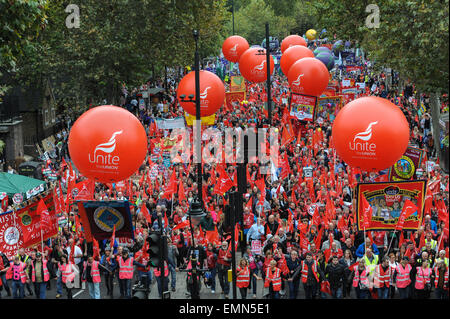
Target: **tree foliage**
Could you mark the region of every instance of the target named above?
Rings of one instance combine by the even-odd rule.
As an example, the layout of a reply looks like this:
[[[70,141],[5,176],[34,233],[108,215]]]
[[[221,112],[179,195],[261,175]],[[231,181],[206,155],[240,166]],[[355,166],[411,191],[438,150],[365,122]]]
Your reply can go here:
[[[225,0],[202,1],[198,0],[187,1],[175,0],[112,0],[107,2],[94,0],[83,0],[77,1],[80,11],[80,28],[67,28],[65,23],[68,14],[64,11],[69,2],[62,0],[53,0],[49,5],[47,12],[49,25],[40,36],[34,48],[28,51],[21,60],[16,77],[24,83],[28,84],[47,78],[51,78],[58,102],[65,105],[86,105],[90,103],[99,104],[105,97],[109,103],[116,102],[122,82],[133,87],[148,80],[152,69],[161,70],[165,65],[172,67],[192,64],[195,46],[192,31],[197,28],[200,34],[199,45],[203,55],[210,54],[220,48],[221,42],[223,21],[226,17]]]
[[[365,24],[368,14],[365,10],[370,1],[350,0],[346,1],[332,0],[320,0],[314,3],[319,21],[329,30],[336,33],[339,38],[358,40],[369,53],[372,58],[380,65],[398,70],[401,75],[415,83],[420,91],[428,93],[438,91],[448,93],[449,46],[448,42],[449,12],[449,0],[381,0],[377,2],[380,12],[380,23],[379,28],[368,29]]]

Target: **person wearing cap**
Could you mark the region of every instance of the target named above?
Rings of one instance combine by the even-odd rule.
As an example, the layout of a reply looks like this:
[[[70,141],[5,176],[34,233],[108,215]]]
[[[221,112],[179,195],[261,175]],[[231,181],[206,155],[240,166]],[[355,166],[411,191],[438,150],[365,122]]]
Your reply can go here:
[[[41,252],[36,252],[36,259],[31,262],[31,278],[34,285],[34,289],[37,299],[46,299],[46,293],[47,283],[50,279],[50,274],[47,263],[47,260],[43,259]]]
[[[117,268],[118,267],[116,258],[114,258],[111,254],[111,249],[108,245],[105,249],[105,254],[101,257],[100,264],[104,266],[106,269],[104,273],[104,278],[107,290],[107,295],[112,299],[113,299],[113,295],[114,287],[113,283],[114,281],[114,273]]]

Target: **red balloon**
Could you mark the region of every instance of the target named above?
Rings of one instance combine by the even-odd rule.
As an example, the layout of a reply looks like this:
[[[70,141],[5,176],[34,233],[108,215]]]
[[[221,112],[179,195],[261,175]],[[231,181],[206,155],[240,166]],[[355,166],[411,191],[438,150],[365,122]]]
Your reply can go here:
[[[304,46],[298,45],[294,45],[285,50],[285,51],[282,55],[280,61],[280,66],[282,70],[283,74],[287,75],[290,68],[295,62],[301,59],[306,57],[310,57],[314,58],[315,56],[313,52],[311,50]]]
[[[224,42],[222,46],[222,51],[224,56],[228,61],[236,63],[240,61],[239,60],[242,54],[248,49],[249,49],[249,45],[246,39],[240,36],[236,35],[227,38]]]
[[[243,53],[239,61],[239,67],[241,75],[246,79],[251,82],[262,82],[267,80],[267,68],[266,64],[267,60],[266,55],[266,50],[258,48],[250,48]],[[274,65],[274,61],[272,55],[270,55],[270,73],[273,74]],[[259,50],[263,50],[260,53]]]
[[[208,71],[200,70],[200,109],[202,117],[212,115],[223,105],[225,97],[225,87],[221,79],[213,73]],[[195,103],[189,102],[181,102],[180,95],[185,95],[187,100],[189,95],[193,95],[195,101],[195,72],[193,71],[184,76],[178,85],[177,96],[180,104],[186,112],[194,116],[196,115],[196,110]]]
[[[307,57],[295,62],[290,68],[288,74],[288,81],[293,92],[307,95],[320,96],[327,86],[329,81],[329,72],[325,65],[319,60],[315,58]]]
[[[334,121],[332,129],[332,139],[338,155],[350,166],[357,167],[365,171],[378,171],[386,169],[392,166],[404,153],[408,145],[410,132],[408,123],[404,115],[398,107],[386,99],[378,97],[371,96],[359,98],[345,105],[339,112]]]
[[[147,152],[147,136],[144,128],[138,119],[130,112],[122,108],[111,105],[105,105],[96,107],[85,112],[76,120],[70,131],[68,142],[69,152],[72,160],[77,169],[85,176],[91,179],[104,183],[121,181],[126,179],[136,172],[145,159]]]
[[[292,46],[296,45],[307,46],[307,44],[304,38],[300,36],[296,35],[290,35],[286,37],[285,37],[282,42],[281,45],[281,51],[283,54],[285,50]]]

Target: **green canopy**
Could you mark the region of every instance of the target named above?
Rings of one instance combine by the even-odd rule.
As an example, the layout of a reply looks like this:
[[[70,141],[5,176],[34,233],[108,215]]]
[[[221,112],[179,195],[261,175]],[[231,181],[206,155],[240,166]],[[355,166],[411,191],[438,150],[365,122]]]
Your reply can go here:
[[[37,189],[31,193],[25,194],[29,191],[38,188],[42,185],[41,189],[44,190],[45,188],[45,182],[43,181],[17,174],[13,174],[2,172],[0,174],[0,193],[7,193],[8,196],[12,196],[17,193],[22,193],[24,196],[24,200],[32,196],[31,194],[41,192]]]

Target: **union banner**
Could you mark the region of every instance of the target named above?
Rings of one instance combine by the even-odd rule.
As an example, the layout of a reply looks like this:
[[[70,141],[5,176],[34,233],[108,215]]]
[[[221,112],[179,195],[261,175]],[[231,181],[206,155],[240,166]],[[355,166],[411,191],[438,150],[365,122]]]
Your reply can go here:
[[[228,111],[232,111],[237,107],[233,106],[233,103],[239,103],[245,100],[245,91],[237,91],[233,92],[226,92],[225,101],[226,99],[226,107]]]
[[[389,181],[397,181],[417,179],[416,173],[417,169],[421,168],[424,150],[410,146],[408,147],[403,155],[394,165],[390,167],[389,172]]]
[[[79,202],[78,207],[86,238],[88,242],[92,241],[92,236],[97,240],[103,240],[111,237],[115,227],[115,236],[134,239],[131,213],[130,212],[129,201],[88,201],[84,202]]]
[[[230,91],[232,92],[241,91],[245,91],[246,89],[246,85],[243,76],[231,76],[230,83]]]
[[[363,195],[371,207],[372,213],[369,217],[369,223],[365,230],[394,230],[397,224],[404,205],[406,200],[410,200],[419,209],[405,220],[403,230],[417,230],[422,223],[424,201],[426,185],[426,180],[417,181],[417,180],[412,181],[383,182],[377,183],[358,183],[356,189],[357,199],[356,208],[358,230],[364,230]]]

